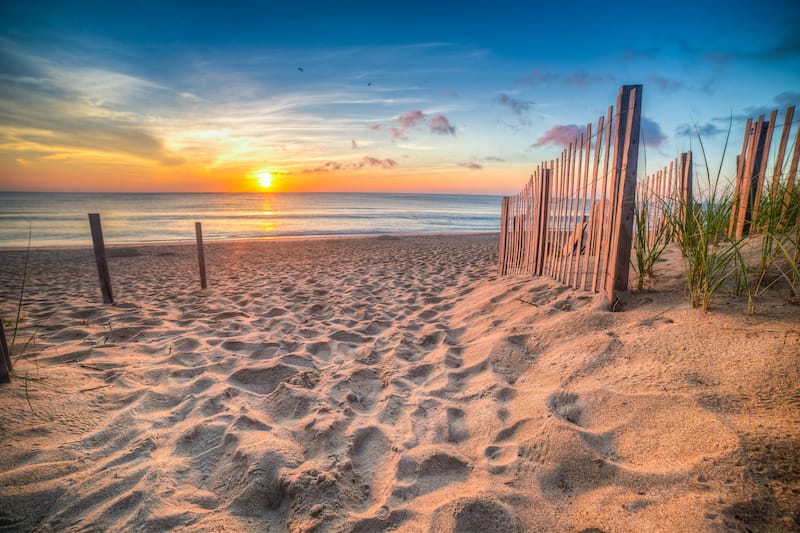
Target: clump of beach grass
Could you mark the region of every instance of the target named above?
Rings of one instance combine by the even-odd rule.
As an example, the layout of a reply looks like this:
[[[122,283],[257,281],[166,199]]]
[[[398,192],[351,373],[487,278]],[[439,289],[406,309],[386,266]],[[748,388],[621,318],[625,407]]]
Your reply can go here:
[[[779,184],[775,189],[763,195],[757,209],[749,223],[749,235],[738,238],[729,233],[729,224],[736,201],[730,186],[722,186],[722,167],[730,136],[730,124],[716,175],[711,173],[701,134],[696,132],[703,157],[706,174],[705,189],[702,193],[703,200],[699,202],[680,200],[678,207],[670,215],[671,225],[686,261],[686,275],[691,305],[707,312],[713,296],[727,280],[734,278],[736,294],[747,296],[747,313],[754,314],[758,297],[771,288],[785,284],[788,290],[788,300],[796,302],[800,279],[800,190],[789,190],[785,184]]]
[[[645,194],[650,197],[641,202],[637,202],[634,208],[634,259],[633,266],[637,274],[637,287],[640,291],[644,289],[646,279],[652,279],[654,266],[672,240],[673,232],[673,223],[671,217],[665,215],[664,220],[653,220],[653,203],[661,204],[665,210],[669,207],[666,200],[645,190]]]
[[[733,196],[729,188],[725,188],[721,186],[722,167],[730,136],[731,126],[729,125],[717,174],[712,174],[701,136],[696,128],[705,168],[706,186],[703,192],[704,201],[699,202],[679,200],[678,208],[670,216],[672,225],[686,260],[686,273],[690,302],[693,307],[700,307],[704,313],[708,311],[712,297],[727,279],[744,266],[741,250],[742,240],[728,236],[727,228],[733,206]]]
[[[782,283],[786,285],[788,292],[788,300],[795,301],[797,297],[797,290],[800,283],[800,268],[797,263],[800,258],[800,193],[796,190],[788,190],[785,184],[778,184],[777,189],[762,197],[757,213],[749,228],[754,242],[752,248],[754,257],[748,257],[747,265],[753,265],[749,270],[741,274],[740,287],[746,292],[748,300],[748,313],[754,313],[758,297],[767,290]]]

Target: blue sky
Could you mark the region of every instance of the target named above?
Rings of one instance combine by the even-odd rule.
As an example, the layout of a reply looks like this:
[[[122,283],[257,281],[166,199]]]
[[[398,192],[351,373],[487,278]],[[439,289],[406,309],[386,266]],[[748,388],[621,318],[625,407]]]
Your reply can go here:
[[[571,126],[594,122],[614,103],[620,84],[642,82],[646,165],[640,157],[640,173],[653,170],[698,141],[686,133],[693,122],[701,128],[711,159],[718,158],[729,120],[733,116],[732,147],[741,141],[744,118],[800,101],[800,2],[770,0],[762,2],[678,2],[636,7],[627,2],[502,3],[426,2],[265,2],[214,4],[192,3],[2,2],[0,17],[0,190],[248,190],[256,186],[255,176],[269,170],[275,177],[275,190],[363,190],[509,193],[519,188],[537,162],[556,156]]]

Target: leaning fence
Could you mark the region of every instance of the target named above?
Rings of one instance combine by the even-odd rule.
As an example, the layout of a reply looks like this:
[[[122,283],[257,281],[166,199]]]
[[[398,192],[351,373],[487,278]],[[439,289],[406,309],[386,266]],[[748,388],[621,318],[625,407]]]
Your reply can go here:
[[[777,110],[772,111],[767,121],[762,113],[756,120],[748,118],[746,122],[741,154],[737,157],[737,166],[733,207],[729,222],[728,233],[730,237],[741,238],[750,233],[751,225],[759,220],[759,214],[766,198],[771,209],[779,208],[779,217],[769,217],[775,219],[789,217],[793,219],[785,222],[794,223],[800,218],[800,213],[787,213],[794,190],[800,155],[800,127],[797,131],[788,172],[785,174],[787,149],[794,114],[795,106],[789,106],[786,111],[770,184],[767,175],[771,142],[777,121]]]
[[[594,136],[591,123],[563,151],[559,159],[539,163],[522,192],[502,199],[499,269],[500,275],[517,274],[546,275],[578,289],[605,293],[612,304],[617,300],[616,292],[627,290],[632,240],[641,110],[642,85],[621,86],[615,107],[610,105],[607,117],[600,116]]]

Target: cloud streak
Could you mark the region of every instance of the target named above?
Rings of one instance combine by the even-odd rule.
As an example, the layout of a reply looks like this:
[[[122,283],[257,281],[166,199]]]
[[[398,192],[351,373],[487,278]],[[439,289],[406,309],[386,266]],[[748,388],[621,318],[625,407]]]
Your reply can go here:
[[[530,110],[534,102],[517,99],[512,97],[502,92],[495,100],[503,106],[508,108],[518,118],[520,125],[529,126],[531,123],[529,115]]]
[[[570,86],[587,87],[592,85],[612,82],[616,79],[613,75],[606,73],[592,73],[584,71],[577,71],[565,74],[552,72],[545,72],[539,69],[534,69],[525,77],[516,82],[534,87],[556,84]]]
[[[441,114],[437,114],[431,118],[430,123],[430,128],[431,132],[441,135],[455,135],[456,130],[455,126],[451,125],[449,121],[445,116]]]
[[[709,137],[723,133],[727,130],[720,128],[714,124],[709,122],[709,123],[693,125],[689,124],[681,124],[676,129],[676,135],[683,137],[693,137],[698,134],[702,137]]]
[[[560,146],[564,146],[568,145],[576,139],[580,135],[581,129],[576,125],[571,124],[567,125],[557,125],[552,127],[548,130],[531,146],[536,148],[548,145]]]
[[[640,134],[643,139],[643,142],[648,146],[658,149],[662,148],[668,138],[663,132],[659,124],[655,121],[647,117],[642,116],[640,126]]]
[[[298,173],[305,174],[314,174],[345,171],[355,171],[367,168],[394,169],[400,165],[394,160],[389,158],[383,159],[376,158],[369,156],[364,156],[360,161],[350,162],[328,161],[317,167],[303,169]]]
[[[366,127],[373,131],[377,131],[388,130],[392,139],[407,139],[407,133],[421,125],[427,123],[431,133],[442,135],[455,135],[456,127],[450,123],[449,119],[444,115],[439,113],[427,118],[422,110],[413,110],[402,114],[393,119],[392,123],[388,124],[371,124]]]

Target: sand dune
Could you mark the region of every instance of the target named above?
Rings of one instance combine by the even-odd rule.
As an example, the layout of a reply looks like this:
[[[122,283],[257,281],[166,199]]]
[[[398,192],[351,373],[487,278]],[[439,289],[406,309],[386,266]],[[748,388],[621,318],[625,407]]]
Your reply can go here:
[[[569,289],[546,279],[496,278],[496,235],[206,244],[210,289],[199,290],[194,247],[176,245],[117,248],[109,256],[117,305],[101,305],[91,250],[33,251],[26,283],[22,343],[36,333],[16,367],[21,376],[0,389],[0,530],[363,531],[711,531],[715,530],[790,531],[800,528],[800,311],[776,294],[764,295],[756,317],[741,314],[742,305],[723,295],[709,315],[690,308],[683,292],[680,255],[673,249],[657,267],[655,291],[629,294],[624,313],[606,312],[599,296]],[[24,253],[1,252],[0,271],[4,319],[8,320],[19,290]]]

